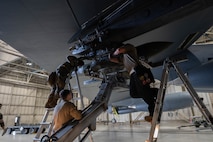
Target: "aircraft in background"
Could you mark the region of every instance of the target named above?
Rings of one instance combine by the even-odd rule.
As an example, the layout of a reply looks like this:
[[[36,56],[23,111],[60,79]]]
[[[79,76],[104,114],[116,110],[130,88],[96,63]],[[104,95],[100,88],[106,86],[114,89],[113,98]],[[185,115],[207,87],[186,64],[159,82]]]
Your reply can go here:
[[[80,76],[80,80],[87,80],[93,78],[102,78],[109,74],[119,73],[118,82],[125,85],[122,87],[114,88],[109,104],[115,105],[122,103],[128,103],[123,100],[131,98],[128,93],[128,77],[122,67],[108,61],[108,55],[123,43],[129,43],[134,45],[138,51],[139,57],[153,67],[153,71],[157,80],[161,76],[161,72],[155,72],[155,69],[160,68],[164,60],[169,57],[183,58],[181,53],[187,53],[188,57],[188,62],[181,63],[184,71],[188,71],[189,78],[192,83],[197,89],[210,91],[213,85],[208,81],[213,79],[212,75],[206,77],[207,73],[200,76],[201,71],[207,70],[212,72],[212,56],[210,51],[207,63],[205,64],[193,56],[196,52],[195,48],[188,49],[200,36],[212,26],[213,22],[212,11],[213,13],[213,2],[206,0],[161,0],[157,1],[141,0],[117,0],[119,1],[109,0],[102,1],[96,0],[81,0],[77,1],[71,0],[16,0],[14,1],[2,0],[0,7],[0,15],[1,19],[0,26],[0,39],[4,41],[49,72],[54,71],[59,65],[63,63],[68,55],[74,55],[83,59],[86,65],[84,67],[84,75]],[[94,99],[95,91],[90,85],[84,88],[82,84],[82,94],[89,99]],[[96,87],[98,91],[99,82],[97,82]],[[199,64],[198,68],[193,68]]]

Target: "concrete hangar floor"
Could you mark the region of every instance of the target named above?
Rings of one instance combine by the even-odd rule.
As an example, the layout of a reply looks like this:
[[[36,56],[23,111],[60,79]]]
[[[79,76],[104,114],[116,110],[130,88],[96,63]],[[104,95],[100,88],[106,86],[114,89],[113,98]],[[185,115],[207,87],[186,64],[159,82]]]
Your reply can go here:
[[[91,133],[92,137],[88,137],[85,142],[139,142],[144,142],[148,139],[149,135],[150,127],[150,123],[144,122],[139,122],[141,123],[129,125],[130,124],[124,124],[120,123],[112,124],[111,123],[107,125],[105,124],[97,124],[97,130]],[[190,124],[183,121],[177,121],[172,120],[168,121],[162,121],[160,127],[160,129],[157,142],[170,142],[170,141],[174,142],[178,142],[182,141],[187,142],[212,142],[213,138],[213,130],[209,127],[206,128],[201,126],[198,128],[193,126],[191,127],[184,127],[178,128],[181,126],[188,125]],[[0,142],[33,142],[33,138],[35,137],[35,134],[24,134],[16,133],[16,135],[12,135],[6,134],[4,136],[0,136]],[[78,142],[78,137],[77,139],[73,142]],[[2,130],[0,130],[0,133],[2,133]]]

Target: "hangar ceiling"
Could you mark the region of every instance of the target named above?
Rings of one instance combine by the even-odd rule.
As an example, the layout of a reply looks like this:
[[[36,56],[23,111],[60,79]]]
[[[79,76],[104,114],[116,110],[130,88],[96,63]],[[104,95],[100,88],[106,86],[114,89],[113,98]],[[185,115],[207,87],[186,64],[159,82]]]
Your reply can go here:
[[[47,84],[47,80],[48,74],[45,70],[41,68],[37,65],[28,59],[23,55],[19,52],[10,46],[6,43],[1,40],[0,41],[0,81],[3,82],[13,82],[13,83],[17,82],[20,84],[29,84],[34,85],[34,86],[38,84],[45,85]]]
[[[204,43],[208,44],[212,44],[213,42],[213,26],[205,32],[195,43],[198,44],[204,44]]]
[[[7,64],[10,62],[11,62],[18,59],[22,57],[24,57],[24,55],[23,55],[13,48],[6,43],[1,40],[0,41],[0,66]]]

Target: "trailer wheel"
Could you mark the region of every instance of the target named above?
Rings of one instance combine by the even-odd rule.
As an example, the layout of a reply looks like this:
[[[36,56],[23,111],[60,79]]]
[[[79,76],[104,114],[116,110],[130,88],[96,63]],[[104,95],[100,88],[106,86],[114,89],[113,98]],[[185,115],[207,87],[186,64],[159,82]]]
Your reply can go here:
[[[51,136],[50,139],[51,142],[55,142],[59,139],[55,136]]]
[[[43,127],[42,133],[44,133],[46,129],[44,128]]]
[[[117,123],[117,121],[114,117],[111,121],[113,124]]]
[[[21,127],[20,130],[21,134],[28,134],[29,132],[29,128],[27,128]]]
[[[31,134],[35,133],[36,129],[37,128],[29,128],[29,133]]]
[[[205,126],[203,127],[208,127],[209,126],[207,122],[205,121],[203,125]]]
[[[37,133],[39,129],[40,128],[35,128],[35,133]]]
[[[48,135],[44,135],[41,139],[41,142],[50,142],[50,137]]]
[[[11,128],[8,129],[8,134],[11,134],[13,131],[13,129]]]

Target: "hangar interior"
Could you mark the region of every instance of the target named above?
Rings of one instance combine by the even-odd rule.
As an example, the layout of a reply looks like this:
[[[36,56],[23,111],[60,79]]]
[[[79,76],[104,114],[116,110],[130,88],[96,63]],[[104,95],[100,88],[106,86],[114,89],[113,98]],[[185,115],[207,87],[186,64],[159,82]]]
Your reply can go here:
[[[50,87],[47,82],[48,72],[43,69],[38,65],[2,41],[0,41],[0,102],[3,106],[0,112],[4,115],[4,119],[6,126],[12,126],[16,123],[16,119],[20,118],[19,120],[20,124],[39,124],[46,110],[44,106],[50,92]],[[143,118],[146,114],[146,112],[139,112],[121,115],[109,114],[106,111],[97,118],[97,122],[101,123],[110,122],[115,118],[117,122],[130,124],[131,123],[143,121]],[[181,120],[188,121],[194,116],[202,116],[202,115],[195,104],[193,107],[183,109],[170,112],[164,112],[162,116],[162,120]],[[204,93],[198,93],[200,97],[202,97],[205,104],[213,115],[213,93]],[[212,44],[212,36],[213,28],[210,28],[195,44]],[[167,93],[172,92],[183,91],[187,90],[182,86],[177,86],[170,84]],[[85,105],[87,105],[91,102],[88,99],[84,98]],[[80,101],[75,100],[74,103],[80,107],[81,105]],[[52,112],[47,120],[51,122],[52,116]],[[79,97],[79,93],[75,93],[75,98]]]
[[[21,117],[20,118],[20,122],[26,124],[40,123],[45,111],[44,105],[46,101],[50,91],[50,87],[47,82],[48,72],[43,69],[38,65],[8,45],[2,41],[0,43],[1,50],[0,51],[0,99],[3,106],[1,111],[4,115],[6,125],[14,125],[14,121],[17,116]],[[201,115],[198,109],[197,111],[196,105],[192,108],[187,108],[182,110],[178,110],[174,112],[165,112],[162,118],[164,120],[174,120],[183,119],[187,120],[193,115],[197,116]],[[212,44],[213,35],[212,37],[213,28],[210,28],[206,33],[197,40],[195,44]],[[210,110],[213,113],[212,105],[213,101],[213,97],[212,93],[199,93],[200,96],[204,98],[204,102]],[[136,113],[129,114],[131,117],[124,115],[118,116],[118,121],[123,122],[136,121],[139,117],[140,112]],[[167,91],[170,92],[184,91],[186,89],[182,86],[170,85]],[[105,113],[103,113],[96,121],[109,121],[115,116]],[[88,105],[89,101],[84,97],[84,100]],[[80,105],[80,101],[76,101],[77,104]],[[192,111],[193,108],[196,111]]]

